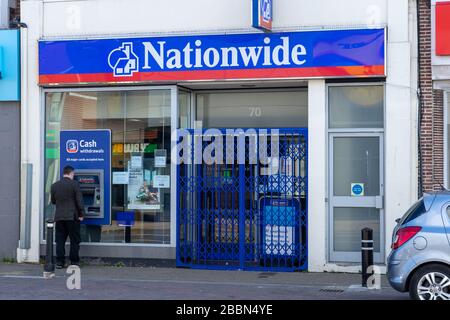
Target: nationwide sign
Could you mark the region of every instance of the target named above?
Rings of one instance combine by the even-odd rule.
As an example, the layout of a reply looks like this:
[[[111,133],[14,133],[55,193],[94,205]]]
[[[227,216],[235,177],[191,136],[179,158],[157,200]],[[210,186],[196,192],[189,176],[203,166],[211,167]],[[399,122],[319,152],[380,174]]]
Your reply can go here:
[[[39,41],[39,81],[41,85],[93,83],[162,82],[195,81],[200,80],[315,78],[338,77],[376,77],[385,76],[385,29],[355,29],[348,30],[312,31],[302,32],[233,34],[221,35],[175,36],[163,37],[116,39],[47,41]]]

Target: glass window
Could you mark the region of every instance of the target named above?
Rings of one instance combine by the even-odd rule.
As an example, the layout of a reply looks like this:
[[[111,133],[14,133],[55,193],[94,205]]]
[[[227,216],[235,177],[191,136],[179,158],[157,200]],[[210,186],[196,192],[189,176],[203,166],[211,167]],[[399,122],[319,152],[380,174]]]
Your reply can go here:
[[[380,146],[378,137],[335,137],[333,141],[333,186],[334,196],[351,196],[351,183],[360,183],[364,184],[364,196],[378,196],[380,193]]]
[[[197,121],[203,121],[203,128],[290,128],[307,127],[308,123],[308,110],[307,91],[264,92],[260,91],[254,91],[250,92],[227,92],[207,93],[197,94]]]
[[[191,115],[190,108],[190,100],[191,96],[189,92],[184,91],[180,90],[178,93],[178,105],[179,115],[178,124],[178,128],[191,128],[190,121],[191,121],[190,116]]]
[[[349,208],[334,207],[334,250],[342,252],[361,252],[361,230],[367,227],[373,229],[374,245],[374,252],[380,252],[380,217],[379,210],[374,208],[365,208],[347,207]]]
[[[153,188],[153,176],[158,175],[170,175],[171,118],[171,98],[170,89],[164,90],[115,91],[84,92],[72,91],[61,93],[46,93],[46,130],[45,173],[46,177],[45,194],[45,217],[52,217],[54,208],[50,203],[50,185],[59,179],[59,134],[60,130],[110,129],[112,133],[112,172],[129,171],[129,181],[128,185],[112,184],[112,224],[107,226],[94,226],[82,225],[82,242],[124,243],[122,242],[166,244],[170,243],[170,188]],[[120,226],[116,218],[116,212],[133,211],[136,224],[130,227]],[[155,154],[166,156],[165,163],[155,164]]]
[[[402,218],[400,225],[404,225],[424,214],[426,213],[425,205],[423,200],[419,200],[421,201],[416,202],[405,214]]]
[[[383,128],[384,116],[384,87],[380,85],[369,85],[365,86],[330,86],[328,95],[329,101],[329,128]]]

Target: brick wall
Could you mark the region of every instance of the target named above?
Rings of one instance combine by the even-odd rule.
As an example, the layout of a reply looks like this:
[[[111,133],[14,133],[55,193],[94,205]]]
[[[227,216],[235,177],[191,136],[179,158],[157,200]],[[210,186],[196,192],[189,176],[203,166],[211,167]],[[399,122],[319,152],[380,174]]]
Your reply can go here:
[[[443,135],[444,131],[443,92],[439,90],[433,90],[431,56],[431,7],[430,0],[418,0],[419,4],[419,55],[420,73],[419,77],[421,110],[420,123],[420,141],[419,160],[420,170],[421,188],[423,192],[439,190],[444,181],[444,139]]]

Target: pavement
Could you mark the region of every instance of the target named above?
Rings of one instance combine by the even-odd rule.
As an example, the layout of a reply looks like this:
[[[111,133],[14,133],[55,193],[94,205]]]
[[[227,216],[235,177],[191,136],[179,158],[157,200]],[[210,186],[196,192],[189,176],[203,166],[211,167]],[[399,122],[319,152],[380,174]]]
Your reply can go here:
[[[201,270],[157,267],[90,266],[81,266],[80,289],[68,290],[67,282],[74,286],[73,276],[64,269],[56,270],[54,278],[49,279],[43,278],[43,266],[38,264],[26,264],[0,263],[0,300],[98,300],[102,299],[115,300],[336,300],[408,300],[408,294],[397,292],[390,287],[385,277],[381,275],[381,289],[366,289],[360,287],[361,275],[340,273],[317,273],[297,272],[293,273]]]

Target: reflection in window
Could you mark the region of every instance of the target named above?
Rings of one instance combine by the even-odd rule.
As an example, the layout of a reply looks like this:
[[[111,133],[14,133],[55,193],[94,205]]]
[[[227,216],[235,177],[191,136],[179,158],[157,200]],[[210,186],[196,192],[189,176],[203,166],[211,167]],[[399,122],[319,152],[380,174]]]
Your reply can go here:
[[[333,86],[329,87],[329,128],[383,128],[384,116],[384,87],[380,85],[369,85],[367,86]]]
[[[335,137],[333,141],[333,196],[351,196],[351,185],[355,182],[364,184],[364,196],[376,196],[380,194],[380,143],[378,137]]]
[[[380,252],[380,214],[378,209],[372,208],[342,208],[336,207],[334,210],[334,219],[333,223],[334,229],[334,250],[344,252],[361,252],[361,229],[368,227],[373,230],[374,244],[374,252]]]
[[[308,94],[306,90],[290,91],[257,91],[235,92],[225,92],[203,93],[196,95],[197,121],[201,121],[204,128],[290,128],[307,127],[308,123],[308,102],[307,98]]]
[[[170,179],[170,136],[171,132],[170,121],[170,90],[141,90],[137,91],[115,91],[46,93],[46,128],[45,173],[46,177],[45,196],[45,217],[52,217],[53,207],[50,203],[49,191],[51,184],[59,179],[59,131],[65,130],[112,129],[112,167],[113,183],[111,187],[112,199],[112,224],[108,226],[82,226],[82,242],[124,243],[122,242],[170,244],[170,186],[164,182]],[[126,172],[127,181],[114,181],[114,173]],[[131,223],[122,221],[123,211],[132,216]],[[154,186],[155,181],[161,184]]]

